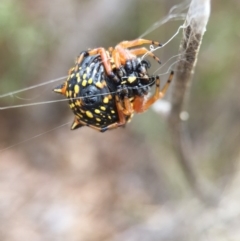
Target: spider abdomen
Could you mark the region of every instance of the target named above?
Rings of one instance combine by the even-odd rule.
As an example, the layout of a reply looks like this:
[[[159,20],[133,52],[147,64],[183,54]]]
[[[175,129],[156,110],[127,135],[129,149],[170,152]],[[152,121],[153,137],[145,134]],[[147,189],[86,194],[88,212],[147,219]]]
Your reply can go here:
[[[72,69],[66,84],[66,95],[69,100],[69,105],[72,110],[77,118],[88,125],[92,125],[98,127],[103,128],[117,121],[118,121],[117,110],[116,111],[115,101],[112,94],[111,94],[106,82],[106,77],[103,66],[100,61],[98,56],[89,56],[84,59],[83,64],[77,64],[77,68]]]

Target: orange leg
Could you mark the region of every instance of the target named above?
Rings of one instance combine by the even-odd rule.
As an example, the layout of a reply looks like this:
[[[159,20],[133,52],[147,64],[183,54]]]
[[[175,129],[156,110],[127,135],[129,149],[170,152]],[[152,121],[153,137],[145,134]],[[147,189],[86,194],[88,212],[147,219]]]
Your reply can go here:
[[[124,96],[123,104],[121,103],[118,95],[116,95],[116,105],[118,110],[122,112],[125,116],[129,116],[134,113],[134,110],[131,103],[130,99],[126,96]]]
[[[166,83],[162,89],[161,91],[160,88],[160,79],[158,75],[156,78],[156,87],[155,94],[146,101],[145,102],[143,97],[136,97],[134,101],[134,110],[139,113],[139,112],[143,112],[146,110],[159,99],[163,98],[172,80],[174,73],[173,71],[172,71]]]
[[[157,46],[161,46],[162,45],[158,42],[150,40],[142,39],[135,39],[137,40],[129,41],[123,41],[119,43],[119,44],[115,47],[120,46],[123,48],[128,48],[141,45],[146,44],[152,44]]]
[[[151,51],[147,50],[145,47],[141,47],[143,48],[132,49],[129,51],[133,54],[136,55],[142,55],[146,54],[149,55],[160,64],[161,64],[160,59],[154,55]]]
[[[126,49],[129,48],[145,44],[152,44],[157,46],[161,46],[162,45],[158,42],[150,40],[142,39],[135,39],[137,40],[129,41],[123,41],[121,42],[117,45],[116,46],[112,53],[113,58],[116,65],[116,68],[120,68],[120,65],[124,65],[128,59],[133,59],[138,51],[138,49],[136,50],[130,50]],[[160,60],[153,54],[148,54],[150,55],[156,60],[160,63]],[[148,52],[147,50],[144,52],[142,49],[141,51],[143,54],[147,52]],[[140,55],[140,52],[139,54],[136,55]]]
[[[105,128],[107,129],[106,130],[114,129],[120,127],[120,126],[124,126],[126,123],[126,117],[122,110],[122,105],[120,101],[118,96],[116,94],[115,101],[116,99],[116,104],[119,120],[118,122],[111,124]]]
[[[146,96],[137,96],[135,98],[134,97],[133,108],[136,113],[140,113],[144,111],[142,110]]]
[[[122,63],[121,64],[120,52],[119,51],[113,50],[112,53],[112,55],[116,68],[119,69]]]
[[[135,57],[135,55],[130,52],[131,51],[120,46],[115,46],[117,47],[113,50],[112,54],[112,58],[113,57],[116,68],[119,69],[121,65],[125,65],[125,64],[127,60],[134,59]]]
[[[88,56],[88,52],[86,51],[82,51],[84,52],[81,52],[77,59],[76,64],[81,64],[84,57]]]
[[[104,67],[107,74],[108,75],[110,76],[112,74],[112,70],[109,55],[108,57],[107,51],[103,48],[98,48],[90,50],[87,52],[89,55],[93,55],[100,54],[102,62],[103,62]]]

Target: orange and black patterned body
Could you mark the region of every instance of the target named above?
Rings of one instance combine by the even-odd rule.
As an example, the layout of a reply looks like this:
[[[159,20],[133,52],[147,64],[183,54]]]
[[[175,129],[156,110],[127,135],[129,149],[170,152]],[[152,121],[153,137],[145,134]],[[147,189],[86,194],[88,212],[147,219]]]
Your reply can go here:
[[[81,64],[76,63],[76,66],[70,70],[68,80],[64,83],[65,87],[65,94],[69,101],[69,105],[75,115],[76,118],[81,121],[83,125],[100,127],[104,129],[107,126],[113,123],[118,121],[118,117],[116,108],[115,101],[108,86],[106,81],[107,77],[104,71],[104,68],[98,56],[89,56],[84,58]],[[76,125],[73,123],[72,129],[76,129],[82,125]]]
[[[155,101],[163,96],[172,78],[173,74],[172,72],[162,91],[160,91],[160,77],[149,76],[147,71],[150,67],[150,63],[135,55],[148,54],[160,63],[158,58],[152,52],[148,53],[145,48],[141,48],[129,50],[128,47],[149,43],[160,45],[157,41],[141,40],[127,41],[122,42],[114,49],[112,48],[108,51],[102,48],[98,48],[82,52],[77,59],[74,67],[70,69],[68,79],[61,85],[55,88],[54,91],[62,94],[68,98],[70,107],[75,115],[75,118],[71,128],[73,130],[82,126],[88,126],[96,130],[103,132],[107,130],[116,128],[124,125],[131,120],[134,112],[142,112],[149,108]],[[156,90],[154,96],[148,99],[146,97],[150,90],[150,87],[156,83]]]

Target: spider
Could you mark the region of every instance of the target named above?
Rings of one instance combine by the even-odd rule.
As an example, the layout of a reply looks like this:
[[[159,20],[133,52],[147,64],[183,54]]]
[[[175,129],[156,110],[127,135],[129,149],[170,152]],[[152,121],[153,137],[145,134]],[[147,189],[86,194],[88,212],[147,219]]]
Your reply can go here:
[[[160,90],[160,80],[159,76],[149,76],[147,70],[151,67],[149,61],[137,57],[145,54],[150,56],[160,64],[160,60],[155,55],[144,47],[131,48],[145,44],[149,44],[157,46],[161,46],[159,42],[143,39],[138,39],[131,41],[125,41],[121,42],[113,48],[111,47],[107,50],[103,48],[96,48],[81,52],[77,59],[74,67],[69,70],[69,74],[67,80],[61,85],[55,88],[54,92],[62,94],[69,99],[69,105],[75,116],[71,129],[73,130],[83,126],[88,126],[98,131],[103,132],[123,126],[130,121],[134,113],[141,113],[148,109],[154,102],[163,97],[166,92],[173,77],[173,70],[171,73],[165,85]],[[147,97],[151,87],[155,84],[156,86],[155,92],[151,97]]]

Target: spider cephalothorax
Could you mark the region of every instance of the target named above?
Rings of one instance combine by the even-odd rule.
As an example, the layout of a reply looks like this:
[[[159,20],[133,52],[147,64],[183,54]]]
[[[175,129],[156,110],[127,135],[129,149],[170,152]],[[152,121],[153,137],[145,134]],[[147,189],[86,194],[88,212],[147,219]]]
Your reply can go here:
[[[69,70],[69,75],[67,81],[53,90],[64,95],[69,99],[69,105],[75,116],[71,129],[75,129],[84,126],[88,126],[103,132],[109,129],[113,129],[126,124],[131,118],[134,112],[142,112],[148,109],[153,103],[164,95],[173,77],[172,71],[167,82],[161,91],[160,88],[160,81],[159,77],[149,76],[148,71],[151,63],[138,57],[138,55],[149,55],[159,62],[161,61],[151,52],[144,48],[128,49],[132,47],[144,44],[161,45],[157,42],[141,39],[132,41],[124,41],[119,43],[114,49],[110,47],[108,51],[103,48],[98,48],[82,52],[77,59],[75,66]],[[149,92],[150,87],[156,83],[155,95],[147,99],[146,97]]]

